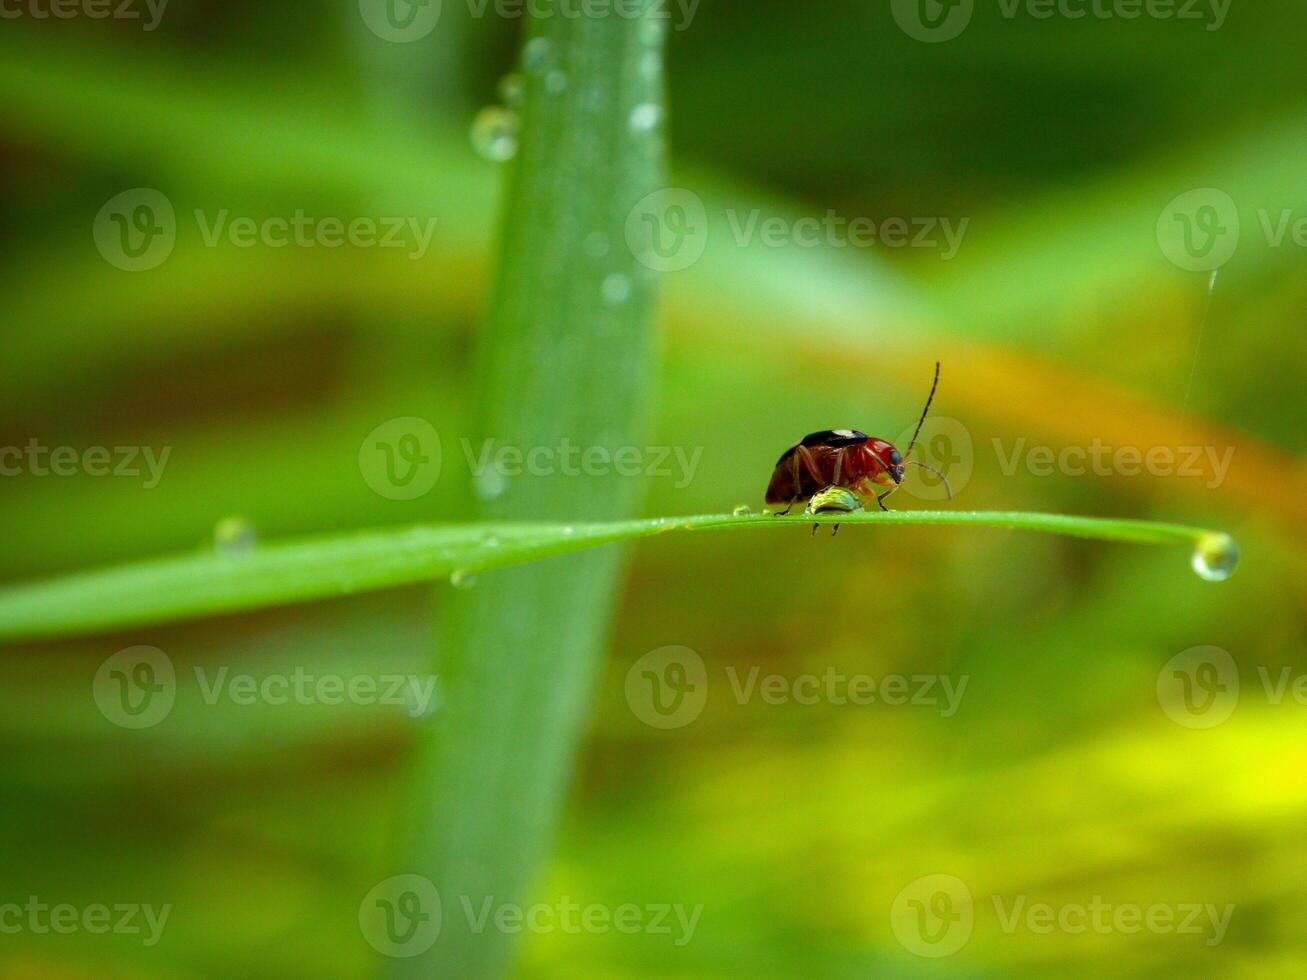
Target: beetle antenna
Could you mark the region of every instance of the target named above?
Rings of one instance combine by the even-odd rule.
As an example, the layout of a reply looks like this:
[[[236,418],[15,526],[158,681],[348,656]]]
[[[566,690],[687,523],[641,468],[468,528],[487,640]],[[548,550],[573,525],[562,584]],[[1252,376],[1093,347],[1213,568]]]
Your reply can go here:
[[[904,456],[905,460],[910,457],[925,420],[926,420],[931,405],[937,389],[940,373],[940,362],[936,361],[934,379],[931,390],[907,451]]]
[[[952,491],[947,479],[942,472],[926,464],[913,460],[905,461],[924,469],[936,475],[944,485],[949,499],[952,499]]]

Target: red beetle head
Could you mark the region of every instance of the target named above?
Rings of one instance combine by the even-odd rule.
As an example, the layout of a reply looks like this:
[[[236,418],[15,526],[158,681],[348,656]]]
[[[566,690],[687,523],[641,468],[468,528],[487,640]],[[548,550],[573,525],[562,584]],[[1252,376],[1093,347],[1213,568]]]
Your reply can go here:
[[[896,487],[902,482],[904,471],[904,461],[898,450],[889,442],[879,439],[870,439],[862,448],[869,465],[865,466],[866,474],[864,478],[867,482],[884,487]]]

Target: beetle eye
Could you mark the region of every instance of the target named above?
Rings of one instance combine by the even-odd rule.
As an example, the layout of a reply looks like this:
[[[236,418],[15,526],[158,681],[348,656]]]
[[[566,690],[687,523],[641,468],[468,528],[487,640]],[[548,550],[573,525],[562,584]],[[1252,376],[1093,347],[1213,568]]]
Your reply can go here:
[[[889,456],[889,460],[891,464],[896,465],[900,464],[902,462],[902,458],[900,454],[897,450],[892,450]]]

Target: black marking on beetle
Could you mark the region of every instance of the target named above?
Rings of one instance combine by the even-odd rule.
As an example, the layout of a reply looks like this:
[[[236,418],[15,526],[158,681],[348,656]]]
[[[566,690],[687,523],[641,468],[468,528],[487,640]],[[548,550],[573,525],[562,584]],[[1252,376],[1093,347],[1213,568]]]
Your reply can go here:
[[[799,442],[788,448],[778,459],[776,465],[778,466],[793,454],[795,450],[801,447],[808,448],[819,447],[840,448],[861,445],[869,441],[870,437],[860,431],[848,429],[839,430],[825,430],[807,435]]]

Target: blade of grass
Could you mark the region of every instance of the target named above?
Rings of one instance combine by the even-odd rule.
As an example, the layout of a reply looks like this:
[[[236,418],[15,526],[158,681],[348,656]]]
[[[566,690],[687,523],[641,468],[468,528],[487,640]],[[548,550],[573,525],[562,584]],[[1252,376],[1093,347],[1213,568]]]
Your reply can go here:
[[[1229,539],[1219,532],[1173,524],[1055,514],[1000,512],[895,511],[838,515],[708,515],[594,523],[492,522],[464,525],[428,525],[264,545],[245,555],[203,553],[114,567],[0,590],[0,641],[70,635],[254,609],[505,568],[675,530],[749,529],[838,524],[845,528],[884,526],[937,526],[980,527],[1034,531],[1117,542],[1198,547]],[[501,585],[464,594],[463,602],[488,601]],[[557,565],[529,572],[552,580],[567,576]]]
[[[652,353],[653,276],[624,244],[628,214],[663,183],[661,51],[664,31],[653,0],[641,0],[637,16],[564,16],[559,0],[532,6],[522,55],[523,89],[519,150],[508,184],[496,269],[481,346],[477,403],[481,436],[526,452],[563,441],[613,452],[638,443],[648,412]],[[448,907],[524,901],[548,849],[586,716],[592,677],[615,602],[620,556],[612,550],[580,555],[555,564],[494,571],[479,587],[448,592],[439,613],[435,669],[443,679],[444,701],[419,738],[406,815],[404,871],[428,877]],[[497,520],[617,519],[632,512],[638,484],[619,475],[572,477],[558,471],[476,482],[467,495],[481,517]],[[512,938],[501,930],[478,931],[466,916],[450,914],[430,951],[389,964],[393,976],[502,977],[512,956]],[[463,541],[493,551],[509,545],[483,536]]]

